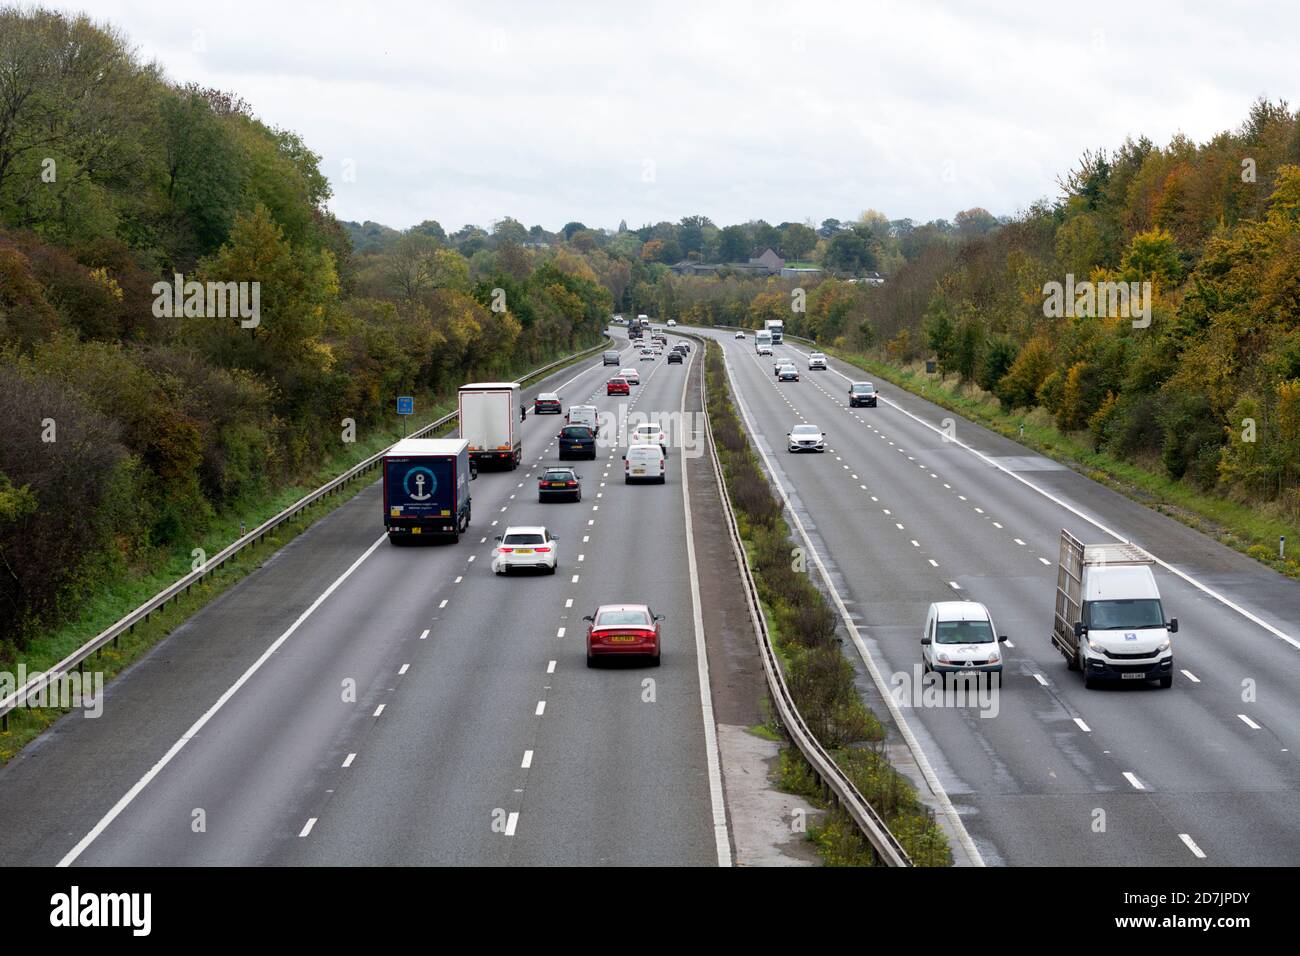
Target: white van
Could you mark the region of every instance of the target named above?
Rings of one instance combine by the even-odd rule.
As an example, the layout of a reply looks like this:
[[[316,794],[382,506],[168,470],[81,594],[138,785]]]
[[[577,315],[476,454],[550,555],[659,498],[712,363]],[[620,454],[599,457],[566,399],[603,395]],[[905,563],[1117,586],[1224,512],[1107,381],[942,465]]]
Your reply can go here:
[[[598,408],[593,405],[574,405],[569,408],[566,418],[567,425],[586,425],[596,432],[598,425]]]
[[[662,484],[666,482],[666,457],[662,448],[657,444],[632,444],[623,457],[625,466],[625,485],[634,481],[652,481]]]
[[[983,604],[972,601],[945,601],[931,604],[921,642],[923,669],[928,672],[938,673],[946,686],[948,674],[976,675],[988,674],[991,687],[994,673],[1002,686],[1003,656],[1000,644],[1007,641],[1007,637],[997,635],[991,616]]]

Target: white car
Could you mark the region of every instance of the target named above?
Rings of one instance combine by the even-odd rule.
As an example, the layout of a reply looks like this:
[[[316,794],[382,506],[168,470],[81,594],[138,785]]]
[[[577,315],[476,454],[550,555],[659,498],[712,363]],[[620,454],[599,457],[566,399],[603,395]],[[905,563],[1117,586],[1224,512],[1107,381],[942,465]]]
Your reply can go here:
[[[632,434],[629,439],[629,445],[646,444],[657,444],[667,456],[668,440],[665,430],[658,423],[645,423],[635,426]]]
[[[514,569],[523,568],[541,569],[550,574],[554,574],[558,567],[558,539],[550,533],[545,526],[510,526],[502,534],[497,536],[498,545],[494,548],[492,567],[496,574],[503,575]]]
[[[666,324],[667,327],[672,328],[677,326],[676,320],[669,319]]]
[[[773,354],[771,346],[765,344],[763,345],[758,345],[756,350],[758,355],[761,356],[765,355],[770,356]]]
[[[639,361],[655,361],[655,353],[649,348],[644,348],[640,350]]]
[[[788,435],[788,452],[811,451],[825,453],[825,435],[818,426],[809,424],[795,425]]]
[[[827,370],[827,365],[826,356],[822,353],[810,353],[808,360],[808,366],[809,370]]]
[[[997,674],[998,684],[1002,685],[1003,657],[1000,644],[1007,641],[1006,635],[998,636],[987,608],[977,601],[945,601],[931,604],[921,639],[923,670],[940,674],[945,687],[948,674],[988,675],[991,687],[993,675]]]
[[[735,333],[734,338],[738,340],[744,340],[746,337],[744,331],[739,331]]]
[[[629,385],[640,385],[639,371],[635,368],[621,368],[618,375],[626,379]]]
[[[625,485],[634,481],[652,481],[662,484],[666,482],[666,457],[662,448],[657,444],[632,444],[623,457],[625,468]]]

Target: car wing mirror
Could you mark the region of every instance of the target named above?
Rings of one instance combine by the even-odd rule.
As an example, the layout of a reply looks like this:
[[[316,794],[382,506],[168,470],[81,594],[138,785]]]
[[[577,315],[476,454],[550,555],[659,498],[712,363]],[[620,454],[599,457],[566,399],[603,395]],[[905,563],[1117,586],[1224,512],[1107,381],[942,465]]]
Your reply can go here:
[[[1081,622],[1075,622],[1073,627],[1075,638],[1082,638],[1086,631],[1085,625]]]
[[[1006,635],[1001,635],[998,639],[1000,643],[1003,642],[1007,642],[1008,640],[1008,636]]]
[[[495,540],[499,542],[503,540],[503,536],[501,535],[495,535]]]
[[[1168,629],[1170,633],[1177,633],[1179,629],[1178,618],[1173,618],[1169,620]]]
[[[657,622],[662,622],[665,618],[663,614],[654,615],[654,620]]]
[[[583,621],[588,622],[594,623],[594,615],[585,615],[582,619]]]

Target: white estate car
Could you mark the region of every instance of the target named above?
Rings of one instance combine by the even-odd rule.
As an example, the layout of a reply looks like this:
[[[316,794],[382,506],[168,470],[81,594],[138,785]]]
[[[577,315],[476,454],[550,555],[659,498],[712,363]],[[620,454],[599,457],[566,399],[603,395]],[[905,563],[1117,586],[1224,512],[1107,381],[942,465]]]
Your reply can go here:
[[[523,568],[541,569],[550,574],[554,574],[558,567],[558,539],[550,533],[545,526],[512,526],[496,537],[498,543],[493,552],[492,569],[499,575],[505,574],[514,569]]]
[[[620,369],[618,375],[626,379],[629,385],[640,385],[639,369],[629,367]]]
[[[924,670],[939,673],[946,686],[947,674],[988,674],[991,687],[993,674],[997,675],[999,687],[1002,683],[1003,661],[1001,643],[1007,640],[1007,636],[998,636],[987,608],[982,603],[971,601],[945,601],[931,604],[921,639],[921,650]]]
[[[827,364],[826,356],[822,353],[813,352],[809,355],[808,362],[808,366],[809,370],[827,370]]]
[[[635,426],[632,434],[629,438],[629,445],[648,444],[657,444],[666,456],[668,447],[668,440],[665,430],[658,423],[644,423]]]

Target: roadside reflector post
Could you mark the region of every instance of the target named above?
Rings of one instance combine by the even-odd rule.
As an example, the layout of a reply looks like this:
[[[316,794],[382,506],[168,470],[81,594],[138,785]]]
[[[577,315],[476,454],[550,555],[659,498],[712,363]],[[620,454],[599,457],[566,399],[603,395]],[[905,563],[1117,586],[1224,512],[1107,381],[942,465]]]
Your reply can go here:
[[[1285,542],[1286,540],[1285,535],[1279,535],[1279,559],[1285,559]]]

